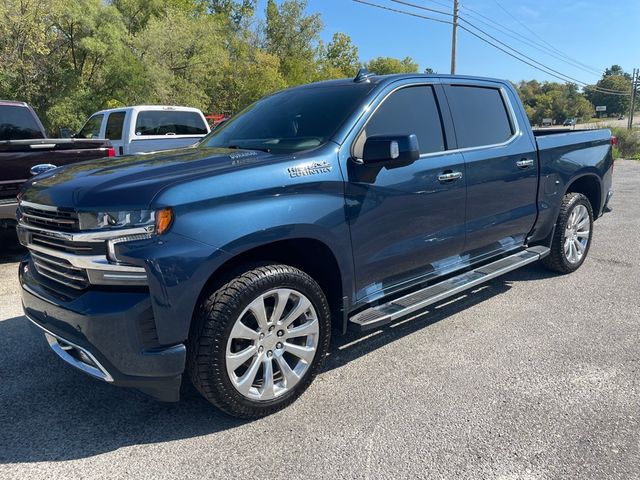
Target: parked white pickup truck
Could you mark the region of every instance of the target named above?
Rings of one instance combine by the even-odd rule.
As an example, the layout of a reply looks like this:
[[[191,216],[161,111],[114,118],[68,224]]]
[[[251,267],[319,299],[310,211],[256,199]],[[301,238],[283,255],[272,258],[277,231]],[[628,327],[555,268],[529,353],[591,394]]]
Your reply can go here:
[[[173,106],[132,106],[99,111],[93,114],[74,137],[89,139],[109,139],[115,150],[117,156],[134,154],[185,147],[194,144],[211,131],[202,112],[196,108]]]

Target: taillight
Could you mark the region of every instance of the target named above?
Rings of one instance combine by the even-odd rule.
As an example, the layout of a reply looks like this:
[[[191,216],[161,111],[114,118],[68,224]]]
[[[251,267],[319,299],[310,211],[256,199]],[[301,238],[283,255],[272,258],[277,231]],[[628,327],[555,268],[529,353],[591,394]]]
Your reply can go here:
[[[611,144],[612,146],[616,146],[618,145],[618,141],[617,137],[612,135],[611,138]]]
[[[107,150],[107,157],[114,157],[116,156],[115,149],[116,148],[110,147]]]

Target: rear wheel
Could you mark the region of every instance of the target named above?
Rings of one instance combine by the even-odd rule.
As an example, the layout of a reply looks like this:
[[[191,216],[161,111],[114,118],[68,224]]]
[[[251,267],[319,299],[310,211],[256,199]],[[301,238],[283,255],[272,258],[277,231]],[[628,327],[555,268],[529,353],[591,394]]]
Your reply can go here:
[[[587,197],[579,193],[570,193],[564,196],[555,228],[550,255],[543,260],[544,265],[551,270],[563,273],[569,273],[578,269],[586,259],[591,243],[593,227],[593,212],[592,207]]]
[[[284,265],[270,265],[251,270],[235,278],[203,299],[195,315],[190,348],[188,371],[195,386],[206,399],[231,415],[248,418],[268,415],[292,403],[309,385],[321,367],[329,346],[330,326],[329,306],[321,289],[313,279],[300,270]]]

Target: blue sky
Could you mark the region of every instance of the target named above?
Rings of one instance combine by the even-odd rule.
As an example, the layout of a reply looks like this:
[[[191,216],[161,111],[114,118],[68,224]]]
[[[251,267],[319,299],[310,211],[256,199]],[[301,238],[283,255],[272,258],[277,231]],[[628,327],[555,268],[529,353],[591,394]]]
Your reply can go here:
[[[514,16],[559,50],[582,63],[601,70],[616,62],[629,72],[640,65],[640,0],[616,0],[605,2],[597,0],[498,0]],[[349,34],[359,49],[361,59],[365,61],[376,56],[411,57],[419,63],[422,69],[428,66],[440,73],[449,73],[450,63],[451,26],[410,17],[356,3],[350,0],[308,0],[308,12],[320,12],[325,25],[323,40],[329,41],[334,32],[340,31]],[[548,75],[507,56],[463,31],[459,31],[457,73],[505,78],[516,81],[523,79],[556,80]],[[488,28],[469,17],[480,27],[533,58],[565,74],[588,83],[596,82],[598,76],[584,71]],[[463,16],[466,6],[537,42],[541,41],[500,9],[494,0],[461,0]],[[368,0],[371,2],[426,15],[430,13],[394,3],[390,0]],[[439,9],[445,9],[436,3],[451,4],[453,0],[438,0],[434,3],[427,0],[406,0],[412,3]]]

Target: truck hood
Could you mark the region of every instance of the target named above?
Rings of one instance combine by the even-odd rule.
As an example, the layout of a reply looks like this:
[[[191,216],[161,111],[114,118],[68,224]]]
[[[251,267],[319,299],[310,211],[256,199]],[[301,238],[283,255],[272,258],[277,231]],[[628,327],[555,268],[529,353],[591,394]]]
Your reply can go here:
[[[145,208],[149,206],[156,195],[170,185],[199,178],[247,168],[267,162],[290,158],[290,155],[275,155],[259,151],[218,148],[190,147],[181,149],[134,156],[129,156],[88,161],[54,169],[30,179],[25,185],[22,191],[22,200],[40,204],[81,210],[107,207],[130,208]]]

